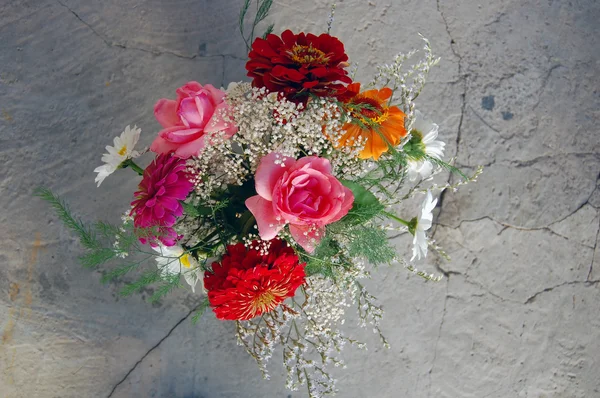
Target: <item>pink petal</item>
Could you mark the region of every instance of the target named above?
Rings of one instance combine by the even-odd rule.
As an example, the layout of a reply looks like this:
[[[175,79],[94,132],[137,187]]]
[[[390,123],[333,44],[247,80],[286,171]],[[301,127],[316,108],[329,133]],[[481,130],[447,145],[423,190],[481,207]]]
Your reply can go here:
[[[211,132],[224,131],[227,138],[231,138],[230,137],[237,132],[237,127],[232,121],[228,120],[224,120],[224,118],[227,119],[229,114],[229,105],[225,102],[221,102],[216,108],[213,113],[211,118],[208,122],[204,128],[206,132]]]
[[[177,101],[162,98],[155,105],[154,109],[154,113],[155,117],[160,124],[164,127],[169,127],[181,124],[181,122],[177,113]]]
[[[205,136],[200,137],[187,143],[180,145],[176,150],[174,154],[176,156],[183,159],[187,159],[192,156],[198,156],[202,150],[205,146]]]
[[[345,192],[344,198],[339,211],[332,217],[327,220],[326,224],[332,223],[338,221],[345,216],[352,207],[354,201],[354,197],[352,192],[348,187],[343,186],[344,194]]]
[[[195,81],[190,81],[183,86],[179,88],[176,90],[178,101],[180,101],[185,98],[192,96],[193,96],[197,93],[203,89],[201,88],[203,88],[201,84]]]
[[[154,215],[157,219],[161,219],[165,214],[165,210],[164,210],[163,206],[159,205],[155,206],[154,205],[153,212],[154,210]]]
[[[183,144],[194,140],[199,138],[204,134],[203,129],[199,128],[186,128],[183,126],[175,126],[163,129],[159,132],[159,136],[172,143],[177,144]]]
[[[170,211],[174,211],[178,209],[180,205],[178,201],[175,198],[171,197],[164,197],[162,198],[161,199],[161,203],[164,208]]]
[[[258,195],[269,201],[273,200],[272,194],[279,179],[286,171],[289,168],[295,163],[294,159],[288,157],[283,163],[284,167],[280,164],[276,164],[275,161],[278,157],[280,161],[283,156],[278,153],[270,153],[262,158],[255,175],[255,187]]]
[[[325,228],[316,228],[306,225],[289,225],[290,233],[296,242],[309,253],[313,252],[318,244],[325,233]]]
[[[181,102],[178,113],[182,121],[187,127],[198,128],[204,128],[210,118],[214,112],[214,107],[206,94],[201,94],[197,96],[183,99]]]
[[[332,168],[330,163],[328,159],[318,157],[314,156],[307,156],[309,157],[304,157],[298,160],[295,165],[294,169],[300,169],[308,165],[311,169],[319,171],[324,174],[331,174]]]
[[[153,142],[150,147],[150,150],[156,153],[161,154],[167,154],[173,152],[176,148],[177,150],[178,145],[173,143],[166,140],[160,136],[157,136]]]
[[[225,92],[221,90],[216,88],[213,85],[209,84],[204,85],[204,89],[210,96],[213,104],[218,104],[222,102],[225,95]]]
[[[266,240],[273,239],[284,226],[281,222],[276,219],[276,215],[274,211],[272,202],[265,199],[258,195],[256,195],[247,199],[245,202],[246,206],[255,217],[261,239]]]

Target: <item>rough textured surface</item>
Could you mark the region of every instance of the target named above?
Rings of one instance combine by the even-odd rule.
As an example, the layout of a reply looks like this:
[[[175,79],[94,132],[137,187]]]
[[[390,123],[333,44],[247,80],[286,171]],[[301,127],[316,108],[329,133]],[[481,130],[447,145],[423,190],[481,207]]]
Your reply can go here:
[[[418,1],[339,1],[333,32],[345,42],[351,59],[360,63],[358,79],[366,80],[377,63],[388,62],[395,53],[419,46],[418,31],[428,38],[442,60],[419,102],[421,109],[441,124],[441,135],[464,167],[488,166],[477,184],[443,196],[434,237],[453,256],[450,264],[430,257],[424,268],[441,270],[447,277],[438,284],[425,283],[401,269],[382,268],[368,285],[379,296],[387,311],[382,325],[393,348],[380,349],[376,337],[360,329],[354,332],[369,344],[369,352],[346,350],[348,369],[339,372],[341,397],[600,397],[597,363],[600,353],[600,272],[599,268],[600,76],[600,5],[594,1]],[[119,285],[101,286],[100,275],[77,266],[78,244],[40,201],[30,197],[34,187],[43,184],[67,197],[82,218],[117,220],[136,184],[128,173],[116,174],[96,190],[92,173],[103,147],[128,123],[143,128],[143,144],[148,144],[158,127],[152,116],[152,104],[189,79],[219,85],[244,78],[245,48],[236,31],[240,0],[110,0],[99,2],[67,0],[0,0],[0,277],[0,397],[302,397],[305,393],[285,391],[279,365],[273,365],[272,381],[263,381],[252,361],[235,342],[232,325],[205,315],[200,326],[193,326],[188,317],[200,298],[180,291],[154,308],[143,300],[149,293],[125,299],[118,298]],[[271,18],[278,32],[286,28],[319,32],[324,29],[330,1],[276,1]],[[408,247],[406,237],[399,239],[400,248]]]

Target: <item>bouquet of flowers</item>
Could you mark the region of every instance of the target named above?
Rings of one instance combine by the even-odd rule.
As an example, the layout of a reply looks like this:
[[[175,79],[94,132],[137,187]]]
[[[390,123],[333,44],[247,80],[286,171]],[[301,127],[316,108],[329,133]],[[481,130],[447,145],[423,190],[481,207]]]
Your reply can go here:
[[[350,302],[356,305],[361,326],[372,325],[384,345],[388,345],[378,325],[383,309],[361,283],[375,265],[399,263],[427,280],[440,279],[410,266],[388,241],[390,230],[412,234],[413,246],[411,260],[425,258],[430,247],[441,252],[425,234],[432,225],[432,213],[437,201],[431,192],[452,189],[475,179],[481,170],[469,178],[442,158],[445,144],[438,140],[438,127],[416,110],[414,102],[424,86],[429,69],[437,63],[426,39],[421,60],[413,61],[416,51],[395,56],[392,64],[380,66],[369,84],[354,81],[342,41],[330,35],[333,9],[326,32],[319,35],[287,30],[276,36],[270,26],[263,37],[253,38],[255,27],[266,17],[271,1],[260,0],[249,37],[243,32],[249,4],[247,0],[242,8],[240,29],[249,49],[246,70],[251,82],[230,83],[226,90],[192,80],[177,89],[172,99],[159,99],[154,108],[155,118],[162,127],[147,150],[135,151],[141,130],[127,126],[102,157],[103,165],[95,169],[98,186],[116,170],[130,168],[142,177],[122,218],[122,226],[99,222],[88,226],[72,215],[63,200],[44,188],[37,193],[52,203],[65,224],[77,233],[87,253],[80,258],[84,265],[94,267],[113,262],[102,277],[106,282],[146,266],[122,291],[126,296],[150,284],[157,285],[151,300],[160,300],[184,281],[194,293],[207,295],[194,316],[196,322],[208,307],[218,319],[235,322],[237,338],[268,378],[266,364],[278,344],[282,347],[288,387],[293,390],[305,384],[312,398],[336,391],[327,365],[342,365],[339,354],[345,344],[365,347],[339,330]],[[413,195],[423,195],[422,207],[401,219],[398,206]],[[432,177],[443,170],[457,173],[461,178],[457,184],[432,184]],[[145,168],[138,166],[142,156],[151,156]]]

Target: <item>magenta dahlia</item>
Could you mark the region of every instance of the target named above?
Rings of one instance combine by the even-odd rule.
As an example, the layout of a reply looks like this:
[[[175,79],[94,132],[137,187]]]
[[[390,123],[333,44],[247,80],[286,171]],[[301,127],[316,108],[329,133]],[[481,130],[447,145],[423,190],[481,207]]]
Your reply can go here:
[[[134,226],[145,231],[140,240],[145,244],[147,240],[152,244],[156,244],[156,240],[160,240],[164,245],[171,246],[176,243],[177,236],[172,227],[184,211],[180,201],[185,199],[192,189],[193,185],[186,176],[186,161],[170,155],[159,155],[154,160],[145,170],[137,191],[134,195],[135,199],[131,204],[133,208],[130,213],[134,219]]]

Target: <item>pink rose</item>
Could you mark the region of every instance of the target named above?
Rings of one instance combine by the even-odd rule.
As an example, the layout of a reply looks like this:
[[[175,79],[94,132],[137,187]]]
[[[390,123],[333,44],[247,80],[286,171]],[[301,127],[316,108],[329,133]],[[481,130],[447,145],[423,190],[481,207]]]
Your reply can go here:
[[[177,99],[173,100],[162,98],[155,104],[154,113],[157,121],[165,128],[159,132],[158,136],[151,145],[150,150],[160,154],[167,154],[173,152],[175,156],[186,159],[191,156],[198,155],[205,146],[205,134],[219,131],[223,131],[227,139],[237,132],[237,127],[225,119],[229,111],[229,105],[223,100],[225,93],[209,84],[203,86],[197,82],[192,81],[177,89]]]
[[[272,240],[287,222],[290,232],[297,243],[311,253],[325,232],[324,226],[339,220],[349,212],[354,200],[351,190],[342,185],[331,173],[331,164],[327,159],[311,156],[295,160],[291,158],[284,159],[283,154],[271,153],[262,158],[255,176],[255,187],[258,195],[248,198],[245,203],[256,219],[260,237],[264,240]]]

